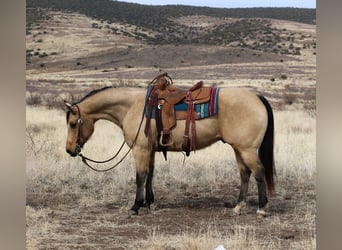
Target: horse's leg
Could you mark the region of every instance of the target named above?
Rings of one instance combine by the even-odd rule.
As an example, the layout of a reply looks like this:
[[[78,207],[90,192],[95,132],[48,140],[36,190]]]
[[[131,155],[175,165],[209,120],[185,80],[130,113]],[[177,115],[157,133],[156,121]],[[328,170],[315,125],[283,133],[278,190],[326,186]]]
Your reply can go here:
[[[243,209],[247,204],[246,198],[248,189],[249,181],[251,173],[250,169],[246,166],[245,165],[241,157],[240,153],[236,150],[235,149],[235,154],[240,173],[241,180],[240,193],[238,199],[237,204],[234,209],[234,212],[239,215],[241,214],[241,209]]]
[[[150,154],[149,150],[144,149],[136,145],[133,149],[133,155],[135,160],[136,168],[136,196],[134,204],[131,210],[138,214],[139,209],[144,205],[144,186],[147,178],[150,159]]]
[[[153,151],[152,150],[149,162],[149,169],[147,177],[146,186],[145,191],[146,189],[146,204],[149,209],[150,209],[150,205],[154,202],[154,195],[152,185],[153,174],[154,170],[154,166],[155,152]]]
[[[144,204],[144,182],[145,184],[147,174],[145,173],[141,173],[137,172],[136,175],[136,196],[134,204],[131,209],[133,211],[134,211],[137,215],[139,210]]]
[[[240,151],[241,158],[243,162],[249,169],[252,173],[257,182],[259,207],[257,211],[258,217],[262,217],[266,215],[265,208],[268,202],[266,190],[265,175],[265,171],[263,166],[260,162],[258,155],[257,150],[253,148],[249,149],[246,149],[242,151]]]

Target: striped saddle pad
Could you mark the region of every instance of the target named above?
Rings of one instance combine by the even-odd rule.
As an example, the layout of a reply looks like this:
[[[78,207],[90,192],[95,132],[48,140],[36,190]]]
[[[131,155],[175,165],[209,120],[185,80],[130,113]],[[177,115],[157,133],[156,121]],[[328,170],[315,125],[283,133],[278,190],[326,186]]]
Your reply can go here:
[[[211,96],[209,101],[205,103],[199,104],[195,104],[195,109],[196,119],[203,119],[212,116],[216,115],[218,112],[218,97],[220,89],[221,88],[212,88],[211,92]],[[178,116],[177,113],[183,113],[187,111],[188,105],[184,102],[182,101],[174,105],[174,107],[176,114],[177,119],[180,119],[177,117],[181,117],[183,116]],[[152,88],[150,87],[147,89],[146,100],[147,101],[149,95]],[[155,118],[155,109],[153,106],[152,113],[152,117],[150,118]],[[149,115],[148,114],[148,109],[149,108],[145,107],[145,116]]]

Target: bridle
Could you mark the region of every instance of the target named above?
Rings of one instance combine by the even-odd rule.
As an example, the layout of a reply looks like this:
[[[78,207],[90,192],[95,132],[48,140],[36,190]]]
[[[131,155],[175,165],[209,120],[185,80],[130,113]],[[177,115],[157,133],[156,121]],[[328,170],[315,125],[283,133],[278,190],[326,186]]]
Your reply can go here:
[[[106,169],[98,169],[92,166],[87,161],[95,163],[100,164],[106,163],[116,158],[123,148],[126,143],[124,139],[123,142],[118,150],[113,157],[103,161],[94,160],[85,156],[81,153],[81,145],[80,141],[83,136],[82,130],[82,126],[84,123],[83,118],[82,120],[80,109],[78,105],[76,104],[73,105],[77,107],[78,117],[77,122],[78,128],[76,146],[76,151],[77,155],[81,157],[84,164],[94,171],[99,172],[106,172],[111,170],[118,166],[128,155],[136,143],[139,134],[143,123],[144,117],[144,112],[149,101],[145,101],[144,109],[143,110],[141,120],[139,125],[138,130],[132,144],[130,145],[128,150],[120,160],[114,165],[113,166]],[[168,77],[170,80],[173,85],[173,83],[171,77],[166,73],[164,73],[154,78],[149,84],[150,85],[155,84],[158,79],[164,76]]]
[[[107,162],[111,161],[117,157],[123,148],[126,142],[125,143],[125,139],[116,153],[115,154],[115,155],[108,159],[102,161],[94,160],[85,156],[81,153],[81,144],[80,142],[83,137],[82,128],[82,124],[83,126],[84,122],[81,116],[80,107],[76,104],[73,105],[76,106],[78,113],[77,123],[78,127],[77,135],[76,148],[76,154],[82,158],[82,162],[94,171],[99,172],[106,172],[111,170],[118,166],[128,155],[132,149],[136,142],[143,122],[144,116],[144,111],[143,113],[141,121],[136,135],[131,146],[130,146],[128,150],[120,160],[115,164],[113,166],[106,169],[98,169],[92,166],[87,161],[99,164],[107,163]]]
[[[77,155],[80,155],[81,150],[80,141],[83,136],[82,134],[82,130],[81,127],[83,124],[84,123],[82,117],[81,119],[81,115],[79,107],[76,103],[75,105],[76,107],[78,112],[78,116],[77,123],[78,127],[77,136],[76,147],[76,151]]]

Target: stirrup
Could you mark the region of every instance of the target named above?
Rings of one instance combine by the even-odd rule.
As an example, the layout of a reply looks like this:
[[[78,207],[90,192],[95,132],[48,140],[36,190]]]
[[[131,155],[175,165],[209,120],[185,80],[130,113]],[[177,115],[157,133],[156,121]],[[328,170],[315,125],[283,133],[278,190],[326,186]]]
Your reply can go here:
[[[163,138],[164,134],[162,130],[161,132],[161,136],[160,137],[159,144],[164,147],[166,147],[170,146],[174,143],[172,138],[170,134],[170,142],[168,143],[163,143]]]

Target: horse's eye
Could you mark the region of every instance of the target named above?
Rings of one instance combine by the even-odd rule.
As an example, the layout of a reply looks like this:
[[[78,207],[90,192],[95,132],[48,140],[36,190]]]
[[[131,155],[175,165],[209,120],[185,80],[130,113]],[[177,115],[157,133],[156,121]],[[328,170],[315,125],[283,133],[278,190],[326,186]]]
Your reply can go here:
[[[76,128],[76,123],[70,123],[70,127],[72,128]]]

